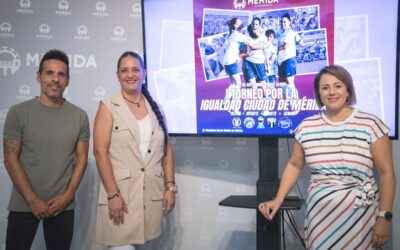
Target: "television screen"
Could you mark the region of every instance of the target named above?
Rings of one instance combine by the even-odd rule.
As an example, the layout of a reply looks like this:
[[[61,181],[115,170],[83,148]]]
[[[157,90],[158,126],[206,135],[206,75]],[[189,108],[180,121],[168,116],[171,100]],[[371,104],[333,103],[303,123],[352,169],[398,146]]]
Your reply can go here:
[[[398,53],[398,0],[389,0],[382,4],[373,0],[356,1],[334,0],[291,1],[279,0],[195,0],[143,0],[145,59],[147,71],[147,84],[153,96],[161,105],[166,115],[169,132],[173,135],[278,136],[292,136],[295,129],[304,118],[320,111],[315,101],[313,91],[313,80],[316,73],[325,65],[338,64],[347,68],[353,77],[357,98],[356,108],[374,114],[383,120],[391,129],[389,136],[397,139],[398,67],[397,63]]]

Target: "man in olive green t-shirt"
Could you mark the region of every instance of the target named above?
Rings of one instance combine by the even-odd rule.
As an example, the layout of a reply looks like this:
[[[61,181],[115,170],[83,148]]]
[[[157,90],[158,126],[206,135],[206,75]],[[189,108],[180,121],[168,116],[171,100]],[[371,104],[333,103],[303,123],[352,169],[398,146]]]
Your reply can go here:
[[[9,211],[6,240],[6,249],[30,249],[40,221],[43,220],[43,229],[47,249],[69,249],[72,241],[74,218],[74,196],[85,170],[87,164],[89,137],[90,137],[88,116],[85,111],[63,99],[63,93],[69,82],[68,56],[63,52],[58,50],[50,50],[42,57],[37,74],[37,80],[40,85],[40,95],[34,99],[12,106],[8,112],[3,131],[4,157],[5,166],[13,183],[13,189],[8,207]]]

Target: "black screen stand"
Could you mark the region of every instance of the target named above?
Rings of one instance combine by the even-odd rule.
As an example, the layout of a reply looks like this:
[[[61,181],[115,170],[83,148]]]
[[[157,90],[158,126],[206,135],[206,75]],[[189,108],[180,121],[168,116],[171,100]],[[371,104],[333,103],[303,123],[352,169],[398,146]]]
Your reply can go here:
[[[230,196],[219,203],[222,206],[226,206],[257,209],[259,203],[270,199],[276,194],[279,183],[279,151],[278,138],[259,138],[259,179],[257,182],[257,196],[246,195],[240,196]],[[281,229],[281,212],[275,215],[274,219],[270,222],[257,210],[257,250],[263,250],[268,249],[275,250],[279,250],[281,247],[280,233]],[[303,202],[304,201],[297,197],[287,197],[283,203],[280,209],[300,209]]]

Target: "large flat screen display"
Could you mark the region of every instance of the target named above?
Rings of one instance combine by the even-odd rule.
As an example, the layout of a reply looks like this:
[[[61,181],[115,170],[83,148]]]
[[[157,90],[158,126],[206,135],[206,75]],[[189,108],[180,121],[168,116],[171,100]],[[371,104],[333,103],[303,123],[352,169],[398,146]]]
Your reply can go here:
[[[342,65],[352,74],[357,96],[356,108],[376,115],[391,128],[390,135],[394,139],[398,134],[398,43],[398,0],[387,0],[384,4],[373,0],[312,0],[308,1],[292,0],[143,0],[145,59],[147,71],[147,84],[155,100],[160,103],[166,115],[169,132],[173,135],[284,136],[292,136],[295,129],[304,118],[320,111],[314,99],[313,80],[316,73],[324,66],[334,64]]]

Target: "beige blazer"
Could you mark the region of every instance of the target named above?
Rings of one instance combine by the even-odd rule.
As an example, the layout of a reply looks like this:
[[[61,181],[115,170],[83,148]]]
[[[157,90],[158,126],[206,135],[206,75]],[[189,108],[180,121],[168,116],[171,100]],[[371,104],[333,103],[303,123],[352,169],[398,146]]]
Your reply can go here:
[[[139,148],[140,141],[137,121],[124,100],[119,91],[103,102],[112,114],[113,123],[109,154],[114,174],[122,196],[127,203],[128,210],[128,214],[124,214],[124,224],[118,226],[114,225],[108,214],[108,206],[107,193],[102,183],[100,183],[97,214],[96,233],[96,241],[101,244],[112,246],[132,244],[142,244],[149,240],[153,239],[160,235],[161,231],[162,209],[162,203],[164,191],[164,175],[162,165],[162,161],[164,149],[164,135],[162,129],[159,125],[158,121],[147,100],[145,102],[148,111],[151,118],[152,136],[146,156],[142,158]]]

